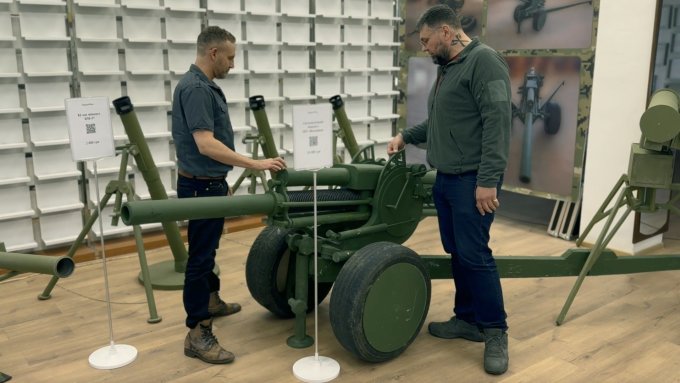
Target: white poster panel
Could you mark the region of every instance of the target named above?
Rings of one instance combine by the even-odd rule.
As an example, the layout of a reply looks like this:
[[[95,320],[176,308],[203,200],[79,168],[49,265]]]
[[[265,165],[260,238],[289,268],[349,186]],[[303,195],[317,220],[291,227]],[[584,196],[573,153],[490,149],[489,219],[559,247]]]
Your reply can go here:
[[[107,97],[90,97],[86,98],[73,98],[65,100],[65,104],[72,157],[74,161],[81,161],[115,156],[115,147],[110,112],[109,101]]]
[[[330,103],[306,105],[294,105],[292,110],[293,116],[294,160],[296,170],[315,170],[333,166],[332,139],[333,141],[332,122],[332,112]]]

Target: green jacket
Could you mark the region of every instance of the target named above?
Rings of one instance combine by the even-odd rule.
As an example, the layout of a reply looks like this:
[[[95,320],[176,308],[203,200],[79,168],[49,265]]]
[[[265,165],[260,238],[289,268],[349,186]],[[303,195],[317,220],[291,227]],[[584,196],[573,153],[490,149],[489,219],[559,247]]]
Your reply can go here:
[[[508,156],[511,121],[511,94],[508,67],[503,57],[491,48],[474,39],[456,58],[438,69],[437,85],[433,86],[428,99],[428,119],[417,125],[404,130],[402,134],[405,142],[413,144],[427,142],[427,158],[430,164],[442,173],[455,174],[478,170],[477,185],[484,187],[495,187],[505,170]]]

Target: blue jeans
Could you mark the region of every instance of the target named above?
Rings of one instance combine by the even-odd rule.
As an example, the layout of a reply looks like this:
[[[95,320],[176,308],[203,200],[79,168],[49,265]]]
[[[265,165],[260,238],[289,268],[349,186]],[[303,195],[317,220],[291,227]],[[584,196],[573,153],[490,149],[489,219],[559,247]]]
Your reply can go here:
[[[224,225],[224,217],[214,219],[205,219],[189,220],[188,229],[188,258],[184,281],[183,298],[184,307],[187,314],[186,326],[194,329],[199,322],[211,317],[208,311],[210,293],[220,290],[220,280],[214,273],[216,250],[218,248]],[[228,186],[226,180],[200,180],[178,176],[177,185],[178,198],[185,198],[215,196],[226,196],[228,192]]]
[[[451,254],[451,268],[455,286],[454,314],[458,318],[482,328],[499,328],[506,330],[507,326],[500,279],[491,250],[488,246],[490,229],[495,214],[486,213],[482,216],[477,209],[475,196],[477,177],[476,171],[455,175],[438,172],[433,189],[433,199],[437,210],[441,240],[445,251]],[[502,183],[502,178],[497,187],[499,191]]]

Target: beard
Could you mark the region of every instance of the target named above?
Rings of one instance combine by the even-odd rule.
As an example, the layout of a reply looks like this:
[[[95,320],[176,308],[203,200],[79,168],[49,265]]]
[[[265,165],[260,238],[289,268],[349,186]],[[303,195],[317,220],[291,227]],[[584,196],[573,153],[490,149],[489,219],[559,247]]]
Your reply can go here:
[[[436,51],[431,57],[434,63],[434,64],[442,66],[446,65],[449,62],[450,58],[450,54],[449,47],[444,44],[441,44],[437,49]]]

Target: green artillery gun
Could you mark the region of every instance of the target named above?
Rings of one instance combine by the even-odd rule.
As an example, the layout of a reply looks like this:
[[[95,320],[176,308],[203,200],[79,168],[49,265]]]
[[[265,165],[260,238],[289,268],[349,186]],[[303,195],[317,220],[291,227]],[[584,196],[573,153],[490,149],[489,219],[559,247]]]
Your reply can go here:
[[[519,178],[521,182],[528,183],[531,181],[531,165],[533,133],[533,124],[535,120],[543,119],[544,123],[544,130],[546,134],[553,135],[558,132],[561,124],[561,108],[559,104],[551,101],[559,89],[564,85],[564,81],[559,85],[542,105],[540,105],[539,99],[540,90],[543,83],[543,76],[537,73],[533,66],[525,74],[523,85],[517,91],[522,95],[519,107],[512,103],[512,115],[524,123],[522,153],[520,165],[520,174]]]
[[[514,20],[517,24],[517,33],[521,33],[521,23],[527,19],[532,19],[532,26],[534,31],[540,31],[544,26],[546,22],[548,13],[572,7],[583,4],[592,4],[592,1],[582,1],[575,3],[549,9],[545,9],[545,0],[520,0],[521,4],[516,7],[513,13]]]
[[[428,312],[431,292],[431,279],[451,279],[450,257],[438,255],[419,255],[400,244],[411,236],[420,221],[424,207],[430,203],[434,173],[426,171],[422,165],[407,165],[403,151],[393,156],[384,164],[339,164],[317,171],[317,185],[336,188],[318,191],[318,251],[314,252],[313,192],[292,190],[313,185],[313,172],[307,171],[284,170],[269,182],[269,191],[259,195],[126,202],[121,209],[121,219],[127,225],[204,218],[234,217],[249,214],[268,214],[267,225],[254,240],[246,264],[246,284],[254,299],[274,315],[284,318],[295,317],[295,331],[287,343],[292,347],[309,347],[314,341],[306,333],[306,313],[326,298],[333,286],[329,307],[331,326],[339,342],[354,355],[365,361],[378,362],[393,359],[406,349],[419,333]],[[611,196],[577,243],[581,242],[596,221],[609,217],[594,249],[569,249],[561,256],[495,256],[500,276],[516,278],[578,276],[576,284],[557,320],[560,325],[585,276],[608,275],[680,269],[680,255],[636,256],[619,257],[605,248],[612,235],[608,233],[614,209],[605,210]],[[680,210],[672,205],[680,196],[664,205],[653,204],[654,187],[680,189],[680,185],[671,185],[672,157],[665,149],[671,141],[680,146],[680,118],[676,95],[672,97],[655,96],[644,120],[643,134],[647,137],[639,147],[635,146],[631,160],[630,176],[621,177],[632,186],[623,191],[614,206],[620,207],[629,202],[639,211],[649,211],[663,207],[680,214]],[[317,260],[318,300],[314,302],[314,256]],[[639,191],[638,199],[632,192]]]

